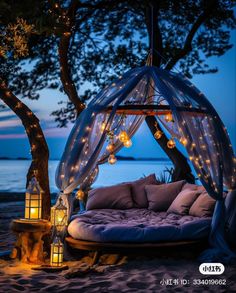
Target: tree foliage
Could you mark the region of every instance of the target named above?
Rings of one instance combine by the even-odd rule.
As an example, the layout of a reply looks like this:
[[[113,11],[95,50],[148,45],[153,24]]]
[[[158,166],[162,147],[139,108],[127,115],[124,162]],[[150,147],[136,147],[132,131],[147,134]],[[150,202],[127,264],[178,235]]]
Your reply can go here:
[[[37,32],[30,40],[29,56],[18,61],[12,59],[8,61],[7,68],[2,67],[2,57],[1,60],[0,69],[10,83],[15,94],[32,99],[38,99],[40,95],[40,89],[47,88],[65,90],[60,80],[61,71],[58,52],[62,36],[69,36],[69,45],[66,54],[71,77],[81,100],[85,102],[94,96],[97,91],[109,83],[113,79],[132,67],[144,65],[147,55],[149,46],[146,14],[147,8],[151,5],[156,9],[158,2],[157,23],[159,29],[161,45],[156,53],[161,57],[161,67],[172,68],[175,64],[181,72],[190,77],[194,74],[203,74],[217,72],[217,67],[209,67],[208,58],[214,56],[221,56],[231,48],[230,37],[230,31],[236,27],[236,21],[233,10],[235,5],[232,1],[222,0],[214,1],[198,0],[180,1],[170,0],[166,1],[162,0],[158,1],[129,0],[125,1],[98,0],[92,1],[85,0],[57,1],[28,1],[18,1],[17,6],[14,1],[2,1],[1,25],[9,22],[9,18],[19,16],[19,11],[27,21],[35,25]],[[68,121],[74,121],[76,116],[75,105],[71,102],[59,104],[59,110],[55,110],[52,114],[60,126],[65,126]]]

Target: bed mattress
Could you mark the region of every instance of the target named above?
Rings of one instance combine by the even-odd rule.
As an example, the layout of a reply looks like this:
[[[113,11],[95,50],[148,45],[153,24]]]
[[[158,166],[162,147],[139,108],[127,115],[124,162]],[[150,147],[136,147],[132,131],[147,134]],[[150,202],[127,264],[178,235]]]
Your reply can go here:
[[[73,216],[68,228],[68,234],[75,239],[99,242],[133,242],[137,243],[154,242],[174,241],[183,240],[192,240],[206,238],[209,234],[211,222],[211,218],[201,218],[188,215],[167,214],[166,212],[156,212],[146,209],[131,209],[125,210],[103,209],[89,210],[80,215]]]

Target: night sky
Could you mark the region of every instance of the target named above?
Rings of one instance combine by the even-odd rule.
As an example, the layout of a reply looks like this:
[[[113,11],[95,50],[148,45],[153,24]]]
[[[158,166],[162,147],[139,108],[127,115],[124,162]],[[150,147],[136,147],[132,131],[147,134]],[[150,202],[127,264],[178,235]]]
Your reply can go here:
[[[231,36],[234,47],[223,56],[219,57],[213,57],[209,59],[209,65],[218,67],[219,72],[214,74],[200,75],[195,75],[192,81],[207,97],[219,114],[228,130],[234,149],[236,151],[236,72],[236,34],[234,31]],[[50,149],[50,159],[59,159],[61,155],[68,136],[70,131],[71,127],[61,129],[57,128],[52,116],[49,116],[51,112],[60,107],[56,104],[61,100],[66,100],[66,97],[58,91],[52,90],[43,90],[41,93],[41,98],[37,101],[24,100],[24,102],[36,113],[40,120]],[[30,148],[21,123],[11,110],[6,109],[0,112],[0,157],[9,157],[13,158],[20,157],[26,157],[30,158]],[[138,157],[165,157],[165,155],[160,149],[152,137],[148,129],[144,123],[133,138],[133,146],[129,149],[124,149],[120,151],[120,155]]]

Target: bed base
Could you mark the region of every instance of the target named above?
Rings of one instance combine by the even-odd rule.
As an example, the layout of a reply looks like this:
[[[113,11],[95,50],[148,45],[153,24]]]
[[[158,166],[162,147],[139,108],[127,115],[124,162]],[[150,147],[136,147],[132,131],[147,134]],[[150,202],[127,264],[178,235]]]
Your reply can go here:
[[[71,237],[66,237],[65,239],[67,243],[71,248],[79,250],[93,251],[94,253],[92,264],[93,266],[98,261],[100,254],[105,252],[122,253],[133,253],[140,252],[142,253],[147,252],[151,253],[155,248],[164,249],[178,248],[185,249],[195,247],[199,249],[204,249],[207,245],[207,239],[192,240],[178,241],[169,242],[149,243],[135,243],[113,242],[97,242],[82,240],[78,240]]]

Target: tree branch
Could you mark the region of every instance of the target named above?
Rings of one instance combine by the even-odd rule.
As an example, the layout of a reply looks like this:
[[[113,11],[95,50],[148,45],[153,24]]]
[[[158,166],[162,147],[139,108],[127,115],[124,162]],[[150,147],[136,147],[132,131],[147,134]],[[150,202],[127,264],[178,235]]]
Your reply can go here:
[[[183,47],[167,64],[165,68],[165,69],[170,70],[174,67],[179,60],[187,55],[192,49],[192,42],[195,35],[200,26],[205,22],[211,13],[213,9],[218,3],[218,1],[216,0],[210,0],[212,1],[207,1],[207,5],[204,11],[203,12],[196,20],[188,34]]]
[[[162,35],[159,27],[158,20],[158,16],[160,5],[159,1],[153,0],[151,0],[146,8],[145,17],[149,38],[149,46],[150,50],[153,45],[152,59],[153,57],[152,62],[154,66],[160,67],[162,60],[161,56],[162,54],[163,48]]]
[[[49,184],[48,173],[48,164],[49,152],[45,138],[38,119],[31,110],[14,95],[6,85],[4,81],[0,80],[0,98],[20,119],[25,129],[31,148],[32,162],[27,175],[27,181],[26,186],[34,174],[34,171],[36,171],[36,176],[43,191],[42,201],[43,199],[42,207],[43,219],[49,219],[50,215],[50,205],[51,205]]]

